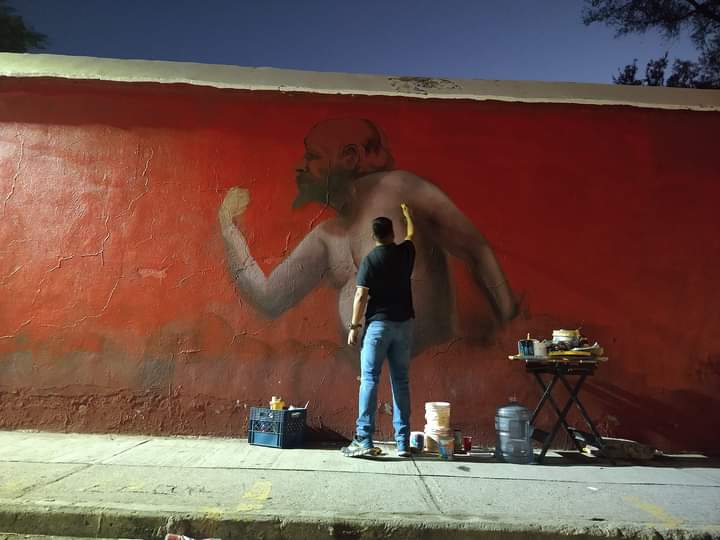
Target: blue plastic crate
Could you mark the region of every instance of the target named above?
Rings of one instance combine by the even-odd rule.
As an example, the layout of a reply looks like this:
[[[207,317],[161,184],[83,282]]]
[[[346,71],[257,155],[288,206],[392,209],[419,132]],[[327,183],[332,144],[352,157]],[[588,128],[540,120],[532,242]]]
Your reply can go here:
[[[248,440],[249,444],[278,448],[291,448],[301,446],[304,439],[307,409],[277,410],[261,407],[252,407],[248,427]]]

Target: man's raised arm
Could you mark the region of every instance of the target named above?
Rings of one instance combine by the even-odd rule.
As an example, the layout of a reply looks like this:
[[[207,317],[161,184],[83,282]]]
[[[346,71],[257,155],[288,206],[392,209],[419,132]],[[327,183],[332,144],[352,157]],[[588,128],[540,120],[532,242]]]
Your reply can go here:
[[[410,210],[406,203],[402,203],[401,208],[406,224],[406,240],[412,241],[414,234],[414,224]]]
[[[308,234],[290,255],[283,260],[267,278],[251,254],[245,237],[233,222],[233,218],[244,213],[249,203],[249,192],[245,189],[236,187],[229,190],[218,212],[218,217],[226,249],[229,271],[241,296],[256,309],[268,317],[275,318],[299,302],[303,297],[320,283],[328,268],[326,245],[315,228]]]
[[[504,274],[491,248],[484,237],[443,192],[432,184],[425,182],[417,192],[413,205],[416,209],[415,215],[416,219],[422,219],[425,225],[422,232],[432,237],[436,243],[451,254],[465,261],[468,265],[475,282],[486,294],[498,320],[504,323],[517,315],[517,304]]]

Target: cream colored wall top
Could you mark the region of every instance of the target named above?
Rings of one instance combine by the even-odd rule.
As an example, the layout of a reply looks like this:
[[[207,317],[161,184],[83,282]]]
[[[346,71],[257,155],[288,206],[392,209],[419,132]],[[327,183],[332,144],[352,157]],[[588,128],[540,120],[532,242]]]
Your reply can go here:
[[[570,103],[604,105],[622,105],[651,108],[720,111],[720,91],[667,88],[636,87],[602,84],[475,80],[329,73],[268,68],[257,68],[178,62],[109,59],[60,55],[0,53],[0,77],[42,77],[129,82],[182,83],[202,86],[254,90],[272,90],[329,94],[403,96],[417,98],[491,100],[537,103]]]

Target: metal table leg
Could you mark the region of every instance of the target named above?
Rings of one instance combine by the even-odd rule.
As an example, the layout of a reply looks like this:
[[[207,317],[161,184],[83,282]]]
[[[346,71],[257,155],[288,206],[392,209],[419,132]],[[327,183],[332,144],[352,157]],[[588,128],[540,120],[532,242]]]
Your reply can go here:
[[[571,397],[560,412],[558,419],[554,425],[550,435],[547,437],[537,461],[539,463],[541,463],[545,456],[561,425],[566,424],[565,421],[566,416],[571,408],[574,401],[572,396],[577,394],[588,374],[581,374],[575,386],[575,388],[570,390],[571,394]],[[559,378],[565,382],[559,373],[555,373],[553,378]]]
[[[557,373],[553,378],[548,388],[543,396],[543,398],[533,414],[532,418],[530,422],[533,426],[538,413],[546,398],[550,403],[555,412],[557,417],[561,418],[561,410],[550,393],[555,383],[561,376]],[[561,419],[561,424],[565,431],[568,435],[579,452],[582,452],[583,448],[574,436],[569,426],[564,418]],[[546,387],[539,373],[535,372],[533,374],[540,385],[545,390]]]
[[[570,400],[575,403],[581,414],[600,446],[600,451],[604,445],[604,441],[595,426],[585,408],[582,404],[578,397],[579,388],[577,384],[574,391],[568,381],[560,374],[557,375],[566,388],[570,393]]]
[[[532,425],[536,419],[540,411],[544,405],[547,399],[551,397],[551,393],[557,381],[557,377],[553,377],[550,383],[546,388],[544,382],[537,372],[533,372],[533,374],[543,390],[543,394],[540,401],[536,407],[534,411],[530,420],[530,424]]]

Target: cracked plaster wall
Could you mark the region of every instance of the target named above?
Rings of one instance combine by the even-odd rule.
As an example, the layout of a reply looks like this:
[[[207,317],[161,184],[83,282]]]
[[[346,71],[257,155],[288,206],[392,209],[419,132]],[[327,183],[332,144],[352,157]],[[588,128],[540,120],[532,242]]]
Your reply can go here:
[[[512,394],[530,406],[539,398],[529,376],[506,358],[526,332],[547,336],[553,328],[579,326],[604,345],[611,358],[585,390],[586,404],[606,434],[635,438],[666,449],[719,450],[717,438],[705,427],[720,420],[715,390],[720,382],[719,291],[715,281],[720,264],[717,207],[720,182],[713,140],[720,126],[720,114],[594,106],[424,100],[211,89],[172,85],[7,78],[0,80],[0,428],[242,435],[249,408],[276,394],[295,404],[311,402],[310,423],[318,432],[350,434],[356,410],[357,357],[343,346],[335,289],[326,285],[312,292],[300,305],[275,320],[266,320],[239,299],[229,278],[216,214],[227,188],[243,184],[253,195],[244,223],[254,256],[268,273],[324,215],[316,205],[292,211],[294,172],[308,128],[326,117],[350,116],[371,118],[386,132],[399,166],[436,182],[489,239],[521,303],[521,315],[488,341],[476,330],[487,309],[460,260],[451,261],[458,306],[456,337],[421,354],[412,367],[413,428],[420,429],[423,401],[445,399],[453,402],[453,422],[485,443],[493,441],[493,410]],[[380,394],[379,430],[386,438],[391,432],[389,387],[385,382]]]

